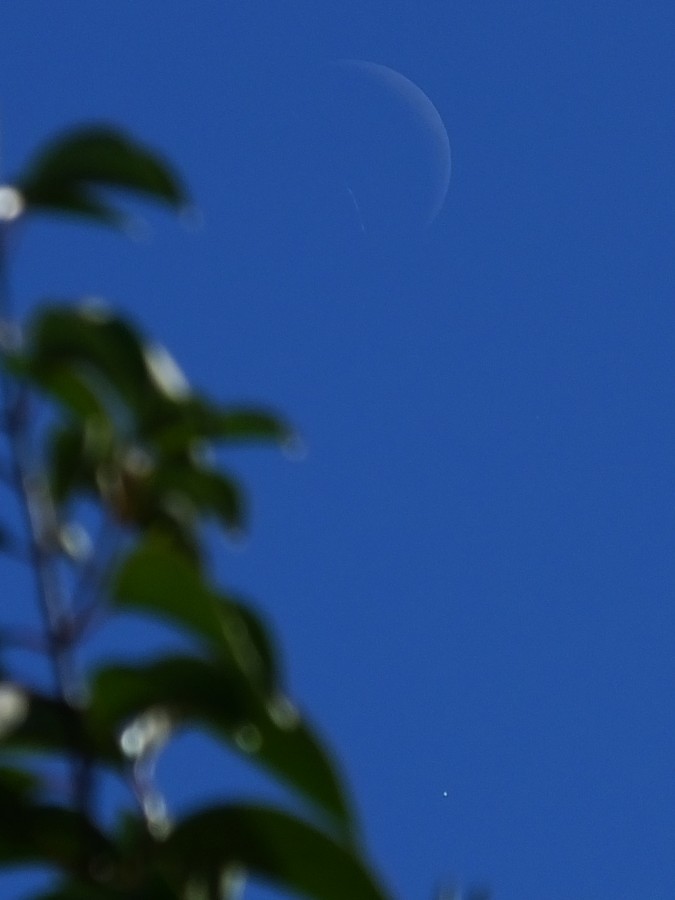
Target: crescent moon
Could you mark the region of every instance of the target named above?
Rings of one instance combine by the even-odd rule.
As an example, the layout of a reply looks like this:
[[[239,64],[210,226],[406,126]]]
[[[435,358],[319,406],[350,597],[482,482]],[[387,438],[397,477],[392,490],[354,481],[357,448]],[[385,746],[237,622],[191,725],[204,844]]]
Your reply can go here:
[[[429,97],[418,85],[396,70],[376,62],[354,59],[341,59],[331,64],[337,120],[342,133],[337,135],[337,141],[350,148],[346,152],[353,169],[367,168],[367,176],[361,175],[361,183],[348,186],[352,201],[356,204],[361,226],[368,228],[368,209],[363,209],[363,219],[358,204],[363,196],[367,207],[367,195],[388,151],[392,164],[389,175],[391,192],[406,190],[413,213],[408,213],[423,227],[430,225],[443,207],[449,187],[452,167],[450,141],[442,117]],[[350,174],[347,167],[343,173],[348,184]]]

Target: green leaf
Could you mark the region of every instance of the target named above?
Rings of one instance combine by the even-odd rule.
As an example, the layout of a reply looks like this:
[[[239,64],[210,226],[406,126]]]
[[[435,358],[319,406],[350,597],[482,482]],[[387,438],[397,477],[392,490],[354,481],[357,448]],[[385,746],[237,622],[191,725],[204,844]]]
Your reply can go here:
[[[4,749],[71,756],[75,751],[116,767],[124,764],[124,759],[119,748],[116,732],[112,730],[106,731],[99,727],[95,732],[86,711],[76,709],[60,700],[44,696],[36,692],[26,692],[25,696],[27,703],[23,716],[17,720],[15,727],[8,728],[0,740],[0,747]]]
[[[257,680],[264,695],[273,696],[279,691],[280,676],[276,650],[269,630],[259,615],[251,609],[250,604],[239,601],[231,597],[221,598],[221,607],[226,618],[228,635],[232,636],[237,660],[253,679]]]
[[[237,865],[285,890],[296,892],[301,896],[320,900],[386,900],[387,893],[357,855],[307,823],[280,811],[262,807],[228,805],[201,811],[179,823],[162,847],[167,867],[175,869],[186,883],[193,877],[212,878],[229,865]]]
[[[4,796],[2,820],[0,824],[0,863],[7,864],[30,863],[53,864],[75,873],[86,872],[92,860],[109,854],[111,850],[110,844],[93,823],[79,813],[59,806],[24,802],[13,802]]]
[[[184,900],[184,895],[179,894],[164,883],[157,877],[148,876],[140,885],[118,887],[87,882],[69,882],[60,887],[42,894],[32,896],[30,900]]]
[[[205,398],[193,395],[181,405],[166,409],[164,419],[157,419],[152,425],[152,430],[147,436],[152,438],[153,443],[165,453],[170,454],[188,449],[195,443],[215,441],[227,443],[254,442],[270,442],[278,444],[286,444],[294,437],[294,432],[288,424],[269,411],[255,408],[219,408]]]
[[[30,900],[179,900],[179,895],[172,891],[167,887],[164,894],[157,891],[149,891],[145,884],[137,890],[126,888],[118,888],[101,885],[94,885],[86,881],[73,882],[72,881],[45,893],[31,896]]]
[[[160,461],[147,485],[148,492],[155,495],[156,505],[163,509],[177,496],[184,498],[199,514],[216,517],[228,532],[237,532],[245,526],[245,512],[243,494],[232,478],[187,459],[178,464]]]
[[[110,402],[110,388],[114,389],[122,400],[135,410],[142,411],[151,405],[156,393],[150,379],[144,355],[144,342],[128,323],[102,309],[91,307],[71,307],[54,305],[41,308],[31,319],[27,332],[26,366],[29,376],[59,399],[63,399],[61,388],[64,380],[75,381],[85,379],[89,392],[93,391],[98,401],[97,406],[107,407]],[[71,401],[70,408],[78,408]]]
[[[34,900],[107,900],[186,900],[177,890],[172,888],[164,875],[158,871],[155,861],[158,844],[148,831],[145,818],[125,810],[121,816],[121,822],[114,828],[110,840],[114,847],[114,857],[96,861],[84,878],[70,878],[40,896]]]
[[[20,798],[26,799],[33,795],[38,791],[42,784],[42,780],[35,774],[16,767],[6,766],[0,766],[0,797],[6,801],[7,797],[12,797],[16,800]]]
[[[203,423],[206,436],[217,438],[230,442],[251,441],[270,441],[282,443],[288,440],[293,433],[289,426],[273,414],[263,410],[251,408],[213,410],[210,416],[204,416]]]
[[[17,184],[26,201],[28,209],[76,214],[93,218],[105,224],[120,226],[125,225],[126,217],[103,199],[96,189],[109,187],[127,189],[174,207],[184,207],[187,198],[179,180],[164,161],[123,133],[106,126],[94,126],[69,132],[52,141],[34,158]]]
[[[19,378],[28,380],[75,415],[82,418],[88,416],[100,416],[104,414],[104,406],[97,392],[80,373],[64,365],[52,366],[40,366],[27,356],[16,353],[5,355],[5,367],[10,374]]]
[[[59,423],[52,431],[47,441],[47,471],[54,499],[58,502],[66,501],[74,491],[78,490],[95,494],[99,493],[100,487],[97,482],[97,472],[102,465],[109,464],[115,450],[112,426],[104,416],[91,416],[84,422],[68,422],[64,424]]]
[[[112,599],[118,609],[129,609],[155,616],[184,628],[205,641],[216,655],[237,665],[251,682],[257,685],[265,696],[272,696],[279,691],[279,677],[277,661],[271,638],[261,620],[246,606],[214,592],[204,581],[193,564],[176,553],[165,541],[156,538],[146,540],[120,566],[111,589]]]
[[[100,729],[103,734],[118,732],[133,718],[150,709],[163,709],[175,722],[197,725],[224,739],[237,751],[270,770],[330,817],[345,835],[352,835],[353,823],[345,797],[332,763],[314,735],[287,703],[263,696],[237,666],[221,660],[209,661],[186,657],[169,657],[148,664],[111,666],[100,671],[95,679],[89,712],[96,732]]]
[[[188,628],[194,634],[207,639],[217,651],[231,658],[231,649],[224,630],[225,625],[214,596],[191,564],[174,553],[161,540],[148,540],[131,554],[119,569],[111,590],[113,600],[119,609],[132,609],[153,614]]]

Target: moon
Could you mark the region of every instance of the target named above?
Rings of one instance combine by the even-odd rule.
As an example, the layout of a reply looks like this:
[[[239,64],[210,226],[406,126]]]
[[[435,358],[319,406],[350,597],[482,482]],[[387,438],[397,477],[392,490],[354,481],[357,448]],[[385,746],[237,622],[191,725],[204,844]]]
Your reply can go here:
[[[398,71],[376,62],[351,59],[344,59],[329,64],[325,70],[325,107],[323,111],[323,130],[330,158],[331,171],[340,179],[345,202],[349,206],[355,225],[366,235],[388,235],[395,232],[410,233],[429,227],[444,205],[451,178],[451,148],[444,122],[434,104],[419,86]]]

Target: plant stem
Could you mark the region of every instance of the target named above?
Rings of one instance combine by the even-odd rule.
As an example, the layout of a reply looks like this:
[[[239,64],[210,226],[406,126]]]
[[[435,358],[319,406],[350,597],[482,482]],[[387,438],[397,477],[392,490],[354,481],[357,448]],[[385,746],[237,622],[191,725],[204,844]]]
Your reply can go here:
[[[2,390],[5,426],[11,454],[9,477],[20,500],[29,539],[29,560],[35,574],[38,604],[45,629],[47,653],[52,667],[55,693],[64,702],[64,724],[72,756],[74,806],[84,814],[88,811],[91,793],[92,766],[87,754],[79,718],[70,714],[70,709],[77,711],[82,696],[72,656],[72,613],[68,608],[58,575],[56,553],[57,521],[45,477],[35,466],[31,453],[29,399],[27,386],[14,384],[9,375],[2,371]],[[8,330],[12,328],[10,296],[5,245],[7,225],[0,222],[0,317]]]

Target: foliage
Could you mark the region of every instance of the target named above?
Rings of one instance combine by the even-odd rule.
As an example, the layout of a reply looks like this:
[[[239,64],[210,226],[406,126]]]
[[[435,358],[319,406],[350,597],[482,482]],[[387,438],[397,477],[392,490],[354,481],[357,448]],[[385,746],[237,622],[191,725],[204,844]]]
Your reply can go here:
[[[14,535],[12,521],[0,521],[0,550],[24,560],[35,579],[42,635],[31,647],[49,661],[54,678],[50,689],[24,683],[4,669],[0,686],[0,866],[38,863],[52,867],[56,881],[42,900],[144,898],[197,900],[235,896],[240,873],[250,873],[298,895],[326,900],[384,900],[385,892],[363,858],[352,811],[329,753],[286,696],[272,636],[255,611],[213,582],[208,552],[210,528],[234,534],[247,525],[241,486],[208,449],[251,441],[280,446],[293,437],[287,424],[266,410],[224,407],[192,389],[170,355],[117,313],[97,305],[50,303],[37,306],[24,323],[11,321],[5,274],[5,236],[18,222],[43,213],[73,214],[106,226],[124,227],[128,217],[109,199],[119,187],[180,210],[188,200],[184,186],[165,163],[129,137],[104,126],[63,134],[39,153],[13,185],[0,188],[0,235],[2,239],[2,326],[3,430],[6,448],[3,478],[25,515],[25,535]],[[156,756],[182,725],[199,727],[285,784],[304,805],[305,815],[270,807],[230,803],[197,809],[174,821],[152,773]],[[190,648],[169,656],[94,663],[84,671],[79,663],[83,642],[116,617],[129,612],[172,625]],[[129,799],[112,827],[105,827],[94,798],[102,773],[115,773],[128,787]],[[65,790],[56,798],[36,758],[66,760],[70,774]],[[104,538],[90,546],[83,527],[94,521]],[[6,627],[5,646],[16,639]]]

